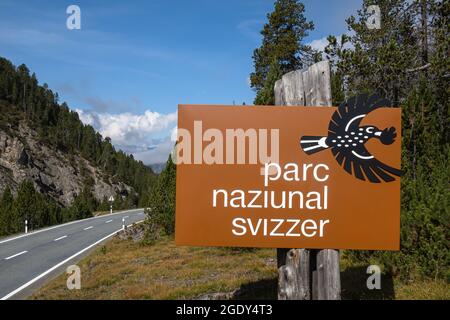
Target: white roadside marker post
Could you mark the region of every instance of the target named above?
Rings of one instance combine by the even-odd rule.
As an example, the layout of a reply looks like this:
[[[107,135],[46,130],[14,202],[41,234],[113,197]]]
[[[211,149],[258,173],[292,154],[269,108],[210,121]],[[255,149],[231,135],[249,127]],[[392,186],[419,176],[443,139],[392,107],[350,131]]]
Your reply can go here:
[[[123,216],[122,221],[122,230],[125,230],[125,219]]]
[[[109,200],[110,204],[110,214],[114,213],[113,212],[113,207],[114,197],[112,196],[110,196],[108,200]]]
[[[28,228],[27,224],[28,222],[26,218],[25,223],[25,234],[29,233],[28,232]]]

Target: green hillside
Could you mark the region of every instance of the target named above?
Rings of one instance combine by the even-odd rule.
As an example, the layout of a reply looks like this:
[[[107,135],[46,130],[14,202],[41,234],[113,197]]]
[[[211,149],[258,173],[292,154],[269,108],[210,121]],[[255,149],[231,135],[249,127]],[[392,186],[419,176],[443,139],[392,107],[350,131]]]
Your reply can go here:
[[[0,236],[23,231],[23,220],[28,218],[31,229],[91,216],[94,211],[105,211],[110,208],[106,198],[110,195],[115,195],[114,209],[122,209],[140,206],[145,200],[155,179],[155,175],[151,169],[124,152],[115,149],[108,137],[102,137],[92,126],[83,124],[78,115],[64,102],[60,103],[58,94],[52,91],[46,84],[40,85],[35,74],[30,72],[26,65],[15,66],[5,58],[0,58],[0,194],[2,194],[0,205]],[[59,176],[55,176],[55,172],[68,170]],[[63,186],[57,187],[66,179]]]

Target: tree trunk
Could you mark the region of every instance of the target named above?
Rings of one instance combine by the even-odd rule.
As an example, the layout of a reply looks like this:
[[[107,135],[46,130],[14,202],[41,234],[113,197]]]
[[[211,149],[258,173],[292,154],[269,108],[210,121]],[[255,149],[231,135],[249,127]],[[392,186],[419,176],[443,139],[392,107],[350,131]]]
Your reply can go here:
[[[428,62],[428,19],[427,4],[427,0],[421,0],[421,19],[422,39],[422,65],[426,65]]]

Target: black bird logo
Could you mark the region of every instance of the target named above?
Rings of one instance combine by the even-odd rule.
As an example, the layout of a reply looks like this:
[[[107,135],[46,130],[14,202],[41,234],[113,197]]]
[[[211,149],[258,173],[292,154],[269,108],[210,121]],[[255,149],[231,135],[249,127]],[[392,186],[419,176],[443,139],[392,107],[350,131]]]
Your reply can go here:
[[[366,115],[380,107],[391,105],[390,101],[377,95],[359,95],[348,100],[340,105],[333,115],[328,127],[328,136],[302,136],[300,143],[302,148],[305,153],[309,155],[330,148],[337,162],[350,174],[361,180],[367,180],[373,183],[390,182],[395,180],[394,176],[402,176],[402,171],[385,164],[381,162],[368,152],[364,144],[371,138],[376,138],[386,145],[391,145],[395,140],[396,136],[396,129],[392,127],[381,130],[374,126],[360,126],[361,121]]]

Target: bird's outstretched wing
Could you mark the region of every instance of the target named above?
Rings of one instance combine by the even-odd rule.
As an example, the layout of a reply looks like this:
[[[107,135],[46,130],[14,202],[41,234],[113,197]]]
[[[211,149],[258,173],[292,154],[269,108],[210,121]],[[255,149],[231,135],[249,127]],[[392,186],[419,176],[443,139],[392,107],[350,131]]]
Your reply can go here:
[[[332,118],[329,124],[329,133],[336,135],[342,135],[348,132],[356,130],[359,126],[361,121],[367,114],[376,109],[381,107],[392,106],[390,101],[375,94],[370,96],[363,94],[351,98],[341,104],[332,116]]]
[[[373,183],[380,183],[381,181],[390,182],[395,180],[394,175],[399,177],[402,175],[402,171],[385,164],[381,162],[368,152],[364,145],[360,145],[359,147],[344,149],[336,147],[331,148],[336,160],[348,173],[353,175],[357,178],[364,181],[368,180]]]

